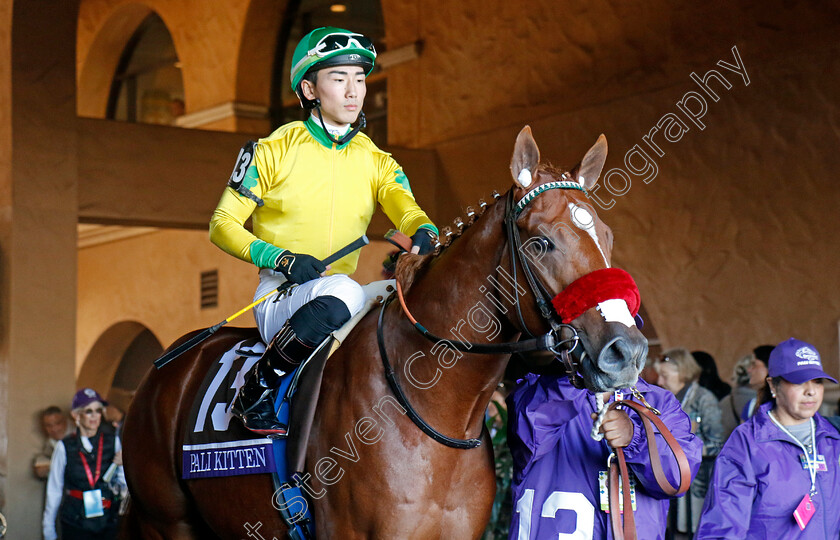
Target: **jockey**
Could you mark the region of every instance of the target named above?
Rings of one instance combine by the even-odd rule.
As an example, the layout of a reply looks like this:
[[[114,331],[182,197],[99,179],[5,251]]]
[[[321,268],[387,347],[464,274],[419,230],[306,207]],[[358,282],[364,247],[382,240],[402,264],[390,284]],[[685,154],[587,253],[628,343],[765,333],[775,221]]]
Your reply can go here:
[[[412,238],[412,253],[429,253],[437,229],[414,199],[407,178],[395,160],[359,131],[366,124],[362,107],[366,93],[365,78],[373,70],[376,54],[373,44],[365,36],[338,28],[326,27],[313,30],[299,42],[292,57],[291,86],[310,115],[306,120],[287,123],[265,138],[247,144],[241,149],[235,169],[210,222],[210,240],[224,251],[260,268],[255,300],[288,281],[295,285],[288,291],[253,308],[262,339],[269,343],[263,356],[249,372],[231,408],[249,430],[271,436],[285,429],[276,420],[271,394],[283,373],[289,372],[307,358],[330,333],[343,325],[364,307],[364,295],[360,285],[347,276],[355,271],[359,252],[347,256],[326,268],[320,261],[365,233],[378,203],[398,229]],[[251,217],[253,234],[243,225]]]

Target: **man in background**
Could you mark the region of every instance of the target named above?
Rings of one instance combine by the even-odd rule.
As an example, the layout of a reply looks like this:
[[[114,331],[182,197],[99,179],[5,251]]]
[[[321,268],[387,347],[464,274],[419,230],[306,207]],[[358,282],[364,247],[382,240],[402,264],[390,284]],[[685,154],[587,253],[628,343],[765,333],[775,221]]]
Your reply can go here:
[[[70,433],[68,430],[67,416],[59,407],[52,405],[43,410],[40,417],[41,425],[45,438],[42,450],[34,456],[33,463],[33,472],[36,477],[44,481],[49,476],[50,463],[53,452],[57,443]]]

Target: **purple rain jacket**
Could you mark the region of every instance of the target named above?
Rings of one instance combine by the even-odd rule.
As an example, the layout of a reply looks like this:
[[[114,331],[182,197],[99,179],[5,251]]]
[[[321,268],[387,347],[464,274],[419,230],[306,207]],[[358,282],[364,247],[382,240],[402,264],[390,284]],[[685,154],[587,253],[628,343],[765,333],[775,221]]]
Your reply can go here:
[[[817,472],[816,487],[818,492],[813,498],[816,510],[805,529],[801,531],[794,519],[793,512],[810,488],[810,475],[800,462],[801,448],[779,429],[767,415],[773,403],[765,403],[750,420],[735,429],[718,456],[704,505],[695,539],[768,539],[772,538],[797,539],[837,539],[840,531],[840,432],[819,414],[814,415],[817,452],[825,457],[827,472]]]
[[[590,436],[593,422],[590,416],[595,410],[594,393],[574,388],[566,377],[529,374],[507,399],[509,414],[509,443],[514,461],[514,476],[512,486],[514,509],[509,536],[511,540],[557,539],[558,535],[576,533],[581,540],[613,538],[608,515],[600,509],[599,471],[606,471],[610,448],[605,440],[596,443]],[[628,411],[635,428],[632,441],[624,450],[628,465],[637,479],[635,516],[638,538],[646,540],[664,539],[669,498],[658,486],[650,468],[647,443],[642,424],[635,412]],[[682,447],[688,459],[693,478],[701,462],[702,441],[690,432],[690,419],[682,410],[678,401],[669,391],[648,384],[639,378],[637,388],[650,405],[661,411],[661,418]],[[661,435],[657,435],[657,445],[665,473],[673,486],[679,482],[676,462]],[[625,400],[630,392],[624,391]]]

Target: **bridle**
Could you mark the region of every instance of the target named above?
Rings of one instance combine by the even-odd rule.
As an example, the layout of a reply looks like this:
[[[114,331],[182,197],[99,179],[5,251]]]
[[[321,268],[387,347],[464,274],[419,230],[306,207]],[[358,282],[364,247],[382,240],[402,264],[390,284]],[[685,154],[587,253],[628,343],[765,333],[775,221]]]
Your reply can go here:
[[[575,387],[583,389],[583,381],[579,373],[579,362],[571,352],[579,345],[580,338],[576,329],[571,325],[558,320],[552,304],[552,297],[540,280],[536,277],[532,268],[524,254],[519,229],[515,222],[527,205],[543,193],[551,189],[566,189],[579,190],[586,193],[583,187],[577,182],[562,180],[539,185],[524,196],[518,203],[514,203],[514,192],[512,188],[508,193],[505,211],[504,226],[508,239],[511,273],[514,286],[518,283],[518,266],[520,266],[542,317],[547,321],[551,329],[550,333],[560,340],[555,346],[549,348],[562,362],[570,380]],[[522,314],[521,303],[518,295],[514,294],[514,307],[521,330],[527,335],[532,336]],[[564,328],[570,330],[572,337],[566,340],[559,339]]]
[[[527,193],[519,202],[515,204],[513,188],[507,193],[504,224],[508,240],[512,282],[515,288],[518,283],[518,268],[521,268],[541,315],[547,322],[550,328],[548,332],[535,337],[527,327],[522,312],[520,299],[517,294],[513,294],[516,314],[522,331],[531,338],[514,342],[487,344],[447,339],[437,336],[429,331],[412,316],[406,305],[401,286],[397,279],[396,294],[403,311],[419,333],[427,339],[458,351],[479,354],[507,354],[540,351],[550,351],[559,357],[565,365],[572,383],[582,388],[583,382],[578,372],[578,363],[571,353],[579,344],[580,338],[576,329],[569,323],[582,312],[566,314],[568,320],[562,320],[558,317],[556,307],[562,299],[563,292],[553,297],[536,276],[523,252],[519,229],[515,222],[526,206],[540,195],[552,189],[570,189],[585,192],[584,188],[577,182],[562,180],[540,184]],[[391,295],[382,305],[377,326],[377,339],[386,379],[392,391],[410,419],[425,433],[442,444],[456,448],[474,448],[480,445],[480,439],[457,439],[441,434],[422,419],[408,400],[388,359],[384,338],[384,318],[386,309],[395,296]],[[597,270],[583,278],[600,272],[621,271],[617,269]],[[564,339],[562,333],[564,329],[571,331],[571,337]],[[597,296],[587,302],[595,302],[590,307],[597,305]],[[571,288],[580,280],[576,280],[567,289]]]

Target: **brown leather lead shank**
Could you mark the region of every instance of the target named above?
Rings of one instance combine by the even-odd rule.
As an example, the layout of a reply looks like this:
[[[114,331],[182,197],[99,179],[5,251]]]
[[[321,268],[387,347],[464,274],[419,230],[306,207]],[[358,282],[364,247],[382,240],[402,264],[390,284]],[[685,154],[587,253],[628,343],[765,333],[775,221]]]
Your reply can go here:
[[[387,241],[402,251],[410,252],[412,247],[412,241],[410,237],[403,233],[394,229],[388,231],[384,237],[386,241]]]
[[[641,404],[627,400],[617,400],[609,405],[609,409],[625,406],[637,412],[642,422],[646,435],[652,471],[659,486],[667,495],[676,496],[686,493],[690,485],[691,473],[686,455],[675,438],[667,428],[662,420]],[[636,540],[637,536],[631,502],[628,471],[622,447],[615,449],[617,459],[610,464],[609,477],[609,497],[610,517],[614,540]],[[665,475],[657,448],[653,424],[657,427],[677,461],[680,474],[679,487],[672,486]],[[622,526],[619,508],[619,475],[623,492],[624,522]]]

